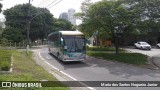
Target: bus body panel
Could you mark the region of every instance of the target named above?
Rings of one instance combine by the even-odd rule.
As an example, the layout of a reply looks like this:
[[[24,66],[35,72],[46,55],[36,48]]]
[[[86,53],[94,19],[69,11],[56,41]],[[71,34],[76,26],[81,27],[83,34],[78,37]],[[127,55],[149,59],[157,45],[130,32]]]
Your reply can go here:
[[[86,56],[86,53],[84,52],[78,52],[74,53],[66,52],[64,54],[63,61],[81,61],[85,60]]]

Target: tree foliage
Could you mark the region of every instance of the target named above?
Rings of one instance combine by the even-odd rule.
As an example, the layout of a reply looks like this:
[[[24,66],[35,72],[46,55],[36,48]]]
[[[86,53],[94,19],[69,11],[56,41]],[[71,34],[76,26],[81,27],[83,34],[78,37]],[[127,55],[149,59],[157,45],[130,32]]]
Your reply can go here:
[[[3,30],[2,28],[2,24],[4,23],[0,22],[0,37],[1,39],[1,34]],[[0,14],[2,10],[2,4],[0,2]]]
[[[38,39],[42,39],[46,38],[47,34],[49,34],[50,30],[51,32],[54,24],[53,17],[53,16],[47,9],[41,8],[37,8],[31,5],[30,8],[31,12],[31,16],[29,17],[28,13],[29,9],[29,4],[25,4],[21,5],[18,5],[6,10],[5,10],[3,14],[5,15],[6,21],[5,23],[8,28],[5,29],[2,35],[2,36],[7,38],[8,39],[13,41],[20,42],[22,40],[26,39],[27,35],[27,27],[28,22],[29,18],[31,21],[30,26],[31,24],[30,33],[30,37],[31,41],[34,41]],[[15,33],[11,38],[10,34],[14,32]],[[21,39],[12,39],[15,38],[18,37]]]
[[[93,33],[98,31],[99,35],[102,35],[99,37],[106,36],[103,34],[109,35],[111,36],[114,41],[114,42],[116,49],[116,53],[118,53],[118,46],[119,38],[121,37],[130,30],[132,29],[133,25],[133,23],[135,23],[138,17],[136,14],[138,12],[135,9],[131,10],[128,9],[123,3],[119,1],[120,2],[114,1],[104,1],[106,0],[95,3],[91,5],[90,6],[88,10],[88,14],[86,15],[86,19],[84,19],[84,23],[81,25],[82,27],[81,31],[82,30],[84,32],[83,30],[87,30],[86,32],[90,32],[89,33],[91,36]],[[87,29],[82,29],[84,28],[85,28],[88,27]],[[90,26],[90,30],[89,28]]]
[[[14,28],[7,26],[9,27],[6,27],[3,33],[3,38],[5,38],[9,40],[10,42],[14,42],[12,41],[17,42],[24,40],[25,37],[23,36],[22,32],[19,32],[20,29],[18,28]]]
[[[104,0],[94,3],[90,3],[89,0],[86,0],[89,2],[86,2],[82,3],[82,11],[81,13],[77,13],[76,15],[81,18],[83,23],[79,26],[81,31],[85,33],[87,36],[91,36],[92,35],[96,32],[98,32],[98,37],[101,38],[108,38],[104,36],[111,36],[114,43],[116,49],[116,53],[118,53],[119,44],[119,40],[124,37],[125,37],[126,34],[132,33],[137,34],[143,33],[147,33],[150,31],[154,32],[152,31],[160,30],[159,26],[160,14],[160,0]],[[140,33],[135,33],[138,32]]]
[[[59,30],[71,30],[73,26],[74,25],[70,24],[72,23],[64,19],[56,19],[55,23],[55,27],[57,27],[54,29]]]
[[[53,16],[50,12],[50,11],[45,8],[37,8],[31,5],[29,7],[29,4],[19,4],[21,5],[17,5],[9,9],[5,10],[3,14],[4,14],[6,19],[5,26],[6,24],[6,28],[3,32],[2,36],[13,42],[21,42],[23,40],[27,39],[27,35],[28,23],[30,20],[30,29],[29,33],[30,39],[32,42],[38,39],[41,39],[43,41],[46,37],[47,39],[48,34],[57,30],[63,30],[65,29],[70,30],[72,28],[72,24],[69,22],[64,20],[60,20],[53,17]],[[29,8],[30,10],[31,15],[29,15]]]

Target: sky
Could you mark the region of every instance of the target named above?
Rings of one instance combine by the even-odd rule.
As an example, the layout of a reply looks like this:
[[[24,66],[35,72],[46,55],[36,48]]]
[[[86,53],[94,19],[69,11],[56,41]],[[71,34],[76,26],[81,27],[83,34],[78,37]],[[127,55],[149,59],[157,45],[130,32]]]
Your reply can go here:
[[[68,12],[68,9],[72,8],[76,10],[76,12],[80,12],[80,8],[81,4],[84,0],[31,0],[31,4],[36,7],[45,7],[45,8],[47,7],[54,16],[54,17],[59,18],[59,15],[63,12]],[[0,3],[4,4],[3,5],[2,11],[3,10],[5,10],[10,8],[14,6],[20,4],[27,3],[30,1],[28,0],[0,0]],[[90,1],[95,2],[99,1],[101,0],[92,0]],[[1,12],[0,18],[4,18],[4,17]],[[76,22],[79,23],[80,23],[80,21]],[[59,4],[56,4],[57,3]]]

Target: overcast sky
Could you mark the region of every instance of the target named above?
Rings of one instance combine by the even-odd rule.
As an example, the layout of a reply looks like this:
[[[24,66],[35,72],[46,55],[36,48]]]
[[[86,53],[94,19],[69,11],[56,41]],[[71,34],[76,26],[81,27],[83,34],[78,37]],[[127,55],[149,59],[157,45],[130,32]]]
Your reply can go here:
[[[54,15],[54,17],[58,18],[60,14],[60,13],[65,12],[69,11],[67,10],[71,8],[72,8],[76,10],[76,12],[79,12],[80,10],[81,3],[85,0],[31,0],[31,4],[34,6],[39,7],[45,7],[49,8],[50,12]],[[18,4],[28,3],[30,1],[28,0],[2,0],[2,1],[0,0],[0,3],[4,4],[3,5],[2,11],[3,10],[5,10],[10,8]],[[92,0],[92,2],[101,1],[99,0]],[[4,17],[2,16],[4,15],[0,15],[0,18]],[[54,1],[56,2],[53,2]],[[56,4],[57,3],[59,4]]]

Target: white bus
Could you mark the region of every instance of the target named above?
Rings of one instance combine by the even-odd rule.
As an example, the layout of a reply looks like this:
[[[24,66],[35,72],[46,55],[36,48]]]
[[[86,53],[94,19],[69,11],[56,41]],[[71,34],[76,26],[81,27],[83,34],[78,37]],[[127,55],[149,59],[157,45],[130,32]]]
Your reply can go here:
[[[65,61],[80,61],[85,60],[86,56],[85,38],[83,34],[84,33],[82,33],[78,31],[57,31],[55,32],[54,32],[48,35],[48,43],[49,53],[53,54],[55,56],[60,60]]]

